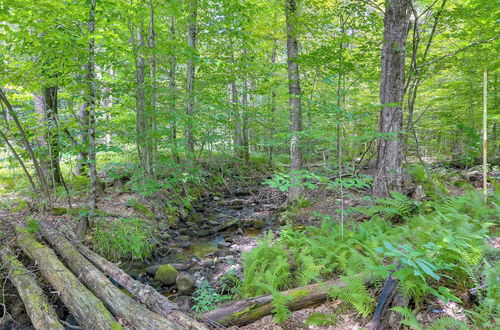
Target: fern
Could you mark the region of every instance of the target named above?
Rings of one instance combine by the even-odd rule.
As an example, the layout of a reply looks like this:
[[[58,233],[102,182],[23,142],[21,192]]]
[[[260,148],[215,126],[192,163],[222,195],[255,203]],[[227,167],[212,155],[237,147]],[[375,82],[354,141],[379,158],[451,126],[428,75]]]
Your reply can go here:
[[[396,307],[391,308],[390,310],[394,311],[402,315],[403,317],[403,321],[402,319],[401,324],[403,324],[413,329],[418,330],[423,330],[424,328],[413,313],[412,310],[407,307],[396,306]]]
[[[244,296],[267,294],[293,287],[301,286],[334,276],[342,278],[348,286],[342,290],[332,289],[332,296],[343,300],[365,316],[372,312],[374,301],[364,283],[368,279],[377,286],[381,286],[385,277],[389,274],[395,258],[400,261],[407,260],[397,272],[403,290],[414,299],[418,306],[429,294],[444,300],[460,301],[452,294],[452,289],[462,289],[470,283],[472,270],[479,267],[484,254],[484,242],[491,224],[497,222],[500,211],[498,193],[492,200],[492,204],[486,205],[478,194],[469,194],[461,197],[447,198],[438,202],[427,202],[422,205],[413,202],[403,195],[394,194],[392,199],[384,199],[375,206],[380,212],[369,221],[351,224],[342,237],[340,225],[326,217],[319,228],[314,226],[284,227],[278,239],[274,239],[271,233],[267,234],[257,247],[244,256],[244,275],[241,291]],[[386,211],[383,206],[389,207],[391,217],[396,216],[406,221],[396,227],[379,213]],[[483,311],[474,311],[480,315],[490,315],[495,312],[489,299],[484,300]],[[376,252],[387,243],[401,253],[385,254]],[[420,215],[412,215],[419,208]]]
[[[352,276],[350,277],[341,277],[341,281],[346,285],[342,288],[337,286],[332,287],[329,292],[330,296],[334,299],[342,299],[346,303],[351,305],[364,317],[365,317],[371,314],[375,305],[375,301],[373,297],[369,294],[367,290],[363,280],[357,277]]]
[[[382,198],[376,200],[376,204],[368,207],[362,208],[359,210],[364,214],[371,217],[375,215],[381,216],[387,219],[392,220],[396,220],[403,219],[413,214],[416,210],[422,203],[415,201],[400,193],[395,192],[391,192],[392,198]]]

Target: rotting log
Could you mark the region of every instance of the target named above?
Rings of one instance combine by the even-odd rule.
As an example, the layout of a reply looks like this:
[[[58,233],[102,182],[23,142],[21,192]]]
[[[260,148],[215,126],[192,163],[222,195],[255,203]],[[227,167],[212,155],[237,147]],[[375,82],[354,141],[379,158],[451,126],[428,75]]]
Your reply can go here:
[[[217,309],[207,312],[202,315],[202,320],[213,321],[225,326],[241,326],[246,325],[272,313],[273,309],[272,302],[273,298],[271,294],[257,297],[245,299],[230,303]],[[287,308],[291,310],[297,310],[322,303],[327,299],[329,290],[332,286],[344,287],[344,284],[338,280],[317,283],[281,292],[282,294],[291,298],[286,304]]]
[[[17,258],[9,246],[5,245],[0,251],[1,258],[8,271],[8,277],[16,288],[25,306],[28,315],[35,329],[40,330],[65,330],[64,326],[60,323],[57,315],[41,288],[39,287],[35,278],[24,266]]]
[[[74,316],[78,323],[85,329],[122,329],[122,327],[99,299],[86,288],[63,264],[55,254],[53,250],[40,243],[24,228],[16,227],[16,243],[25,253],[37,263],[42,275],[52,286],[58,293],[62,301]]]
[[[142,303],[151,310],[161,315],[175,323],[187,329],[208,329],[207,327],[179,310],[179,307],[153,288],[134,279],[114,264],[80,243],[74,243],[82,255],[92,262],[98,268],[118,283],[135,297],[138,301]]]
[[[86,285],[88,289],[94,293],[118,319],[122,321],[134,329],[182,329],[184,328],[159,315],[151,311],[133,299],[117,287],[99,270],[77,250],[65,236],[55,230],[51,225],[44,221],[39,221],[40,225],[40,231],[44,239],[48,241],[73,272],[78,275],[79,280]]]

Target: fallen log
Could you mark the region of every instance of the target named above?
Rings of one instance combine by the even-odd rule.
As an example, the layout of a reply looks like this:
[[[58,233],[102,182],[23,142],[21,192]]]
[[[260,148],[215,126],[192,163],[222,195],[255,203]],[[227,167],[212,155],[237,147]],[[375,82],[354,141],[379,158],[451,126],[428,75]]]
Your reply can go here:
[[[8,277],[16,288],[24,304],[27,313],[35,329],[40,330],[65,330],[64,326],[60,323],[57,315],[40,287],[39,287],[35,278],[16,257],[12,250],[8,246],[4,246],[0,251],[1,258],[8,271]]]
[[[62,263],[57,257],[53,250],[40,243],[25,229],[20,227],[16,227],[16,243],[24,252],[38,264],[41,274],[52,286],[57,291],[66,307],[67,307],[81,326],[86,329],[122,329],[122,327],[106,308],[101,301],[90,292]]]
[[[271,314],[274,308],[272,305],[273,295],[265,295],[257,297],[245,299],[230,303],[217,309],[207,312],[202,315],[202,320],[213,321],[225,326],[242,326],[253,322],[267,315]],[[329,289],[334,286],[344,287],[344,284],[338,280],[326,281],[328,282],[317,283],[285,291],[281,293],[292,298],[285,304],[291,311],[296,310],[322,303],[327,299]]]
[[[134,329],[183,329],[181,327],[153,312],[137,302],[122,291],[117,287],[99,270],[76,249],[65,236],[53,229],[51,225],[44,221],[39,221],[40,225],[40,231],[44,239],[50,243],[69,267],[87,287],[96,295],[117,318],[121,320]]]
[[[135,297],[138,301],[142,303],[151,310],[163,316],[173,322],[187,329],[208,329],[206,326],[195,320],[179,310],[179,307],[153,288],[134,279],[114,264],[80,243],[74,243],[82,255],[92,262],[98,268],[118,283]]]

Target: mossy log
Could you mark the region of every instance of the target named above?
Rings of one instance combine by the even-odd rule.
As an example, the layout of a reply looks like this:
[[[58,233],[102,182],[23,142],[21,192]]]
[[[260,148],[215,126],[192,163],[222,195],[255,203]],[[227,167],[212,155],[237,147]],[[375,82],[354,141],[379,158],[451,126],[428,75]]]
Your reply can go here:
[[[0,251],[1,258],[8,271],[8,277],[16,288],[25,306],[28,315],[35,329],[40,330],[65,330],[64,326],[60,323],[57,315],[53,308],[50,304],[42,289],[39,287],[35,278],[16,257],[12,250],[8,246],[4,246]]]
[[[16,227],[16,243],[29,257],[36,261],[42,275],[52,286],[58,293],[62,301],[74,316],[78,323],[85,329],[122,329],[122,327],[99,299],[82,284],[62,263],[55,254],[53,250],[40,243],[25,229],[20,227]]]
[[[262,296],[245,299],[230,303],[222,307],[203,314],[202,319],[209,321],[213,321],[225,326],[242,326],[253,322],[263,317],[271,314],[274,308],[272,305],[273,295],[264,295]],[[286,304],[290,310],[297,310],[318,304],[323,302],[327,299],[329,289],[334,286],[344,287],[343,283],[337,280],[317,283],[285,291],[281,293],[292,298]]]
[[[109,276],[134,296],[138,301],[142,303],[151,310],[161,315],[175,323],[187,329],[208,329],[206,326],[195,320],[179,310],[179,307],[153,288],[134,279],[114,264],[91,250],[85,246],[79,243],[75,243],[79,251],[98,268]]]
[[[156,313],[152,312],[119,289],[99,270],[77,250],[65,236],[53,229],[51,225],[44,221],[40,221],[41,233],[44,239],[50,243],[69,267],[78,277],[106,306],[116,317],[134,329],[184,329],[177,325]]]

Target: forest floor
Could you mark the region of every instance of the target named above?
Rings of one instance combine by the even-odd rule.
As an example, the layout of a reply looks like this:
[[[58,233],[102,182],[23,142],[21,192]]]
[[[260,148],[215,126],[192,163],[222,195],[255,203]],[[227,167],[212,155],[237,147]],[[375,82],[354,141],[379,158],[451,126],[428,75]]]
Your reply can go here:
[[[165,285],[155,280],[154,276],[160,265],[169,264],[198,283],[208,283],[220,293],[231,294],[232,279],[240,280],[243,276],[242,255],[257,245],[264,232],[272,231],[279,238],[280,226],[292,218],[294,226],[320,225],[316,212],[336,218],[342,201],[345,209],[369,204],[365,198],[369,193],[366,189],[349,189],[343,201],[338,193],[331,190],[317,190],[306,194],[304,201],[300,207],[286,208],[286,197],[284,193],[261,184],[265,176],[245,182],[228,182],[218,191],[205,192],[194,205],[193,210],[182,220],[169,223],[161,216],[155,216],[154,203],[138,194],[126,191],[120,182],[111,183],[99,198],[98,209],[107,216],[108,221],[118,221],[123,218],[138,218],[154,228],[155,246],[151,256],[143,260],[122,260],[119,266],[134,278],[152,286],[189,311],[195,303],[192,296],[194,288],[180,294],[176,286]],[[272,316],[267,316],[241,329],[361,329],[370,321],[352,310],[343,308],[340,300],[332,300],[317,306],[293,312],[290,318],[283,324],[276,324]],[[49,221],[62,232],[76,229],[75,213],[67,212],[67,206],[63,199],[53,207],[52,212],[38,212],[28,206],[17,211],[15,206],[19,201],[17,194],[1,194],[3,205],[12,199],[11,208],[0,207],[0,231],[3,235],[2,240],[12,240],[14,226],[38,218]],[[6,280],[2,285],[2,300],[5,307],[0,322],[0,329],[29,329],[29,322],[17,293]],[[444,315],[465,321],[466,317],[462,307],[452,302],[445,304],[437,299],[417,315],[417,319],[425,325]],[[305,324],[309,316],[316,313],[330,315],[336,319],[336,326],[309,326]],[[70,324],[74,324],[74,320],[58,299],[57,295],[51,294],[51,302],[57,306],[61,318]],[[72,199],[73,209],[82,209],[85,204],[84,194]],[[37,269],[29,260],[23,259],[36,275]],[[220,303],[228,300],[228,296],[221,295]],[[457,188],[452,194],[460,194],[462,190]],[[89,232],[89,239],[94,232]]]

